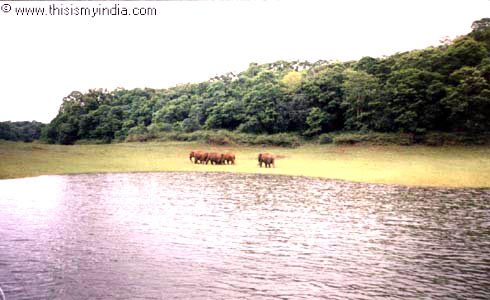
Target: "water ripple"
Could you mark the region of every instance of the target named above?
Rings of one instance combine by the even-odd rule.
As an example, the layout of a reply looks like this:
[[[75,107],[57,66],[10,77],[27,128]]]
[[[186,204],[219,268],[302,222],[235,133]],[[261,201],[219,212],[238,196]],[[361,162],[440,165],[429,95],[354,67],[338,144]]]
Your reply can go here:
[[[0,284],[8,299],[419,299],[490,299],[490,189],[445,189],[405,187],[297,177],[217,173],[131,173],[54,176],[0,181],[0,211],[5,212],[0,219]]]

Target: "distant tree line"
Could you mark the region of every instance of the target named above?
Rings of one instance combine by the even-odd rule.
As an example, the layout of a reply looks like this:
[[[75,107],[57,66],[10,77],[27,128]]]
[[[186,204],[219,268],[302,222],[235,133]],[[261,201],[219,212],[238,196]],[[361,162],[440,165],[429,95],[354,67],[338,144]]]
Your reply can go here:
[[[166,89],[118,89],[111,91],[96,89],[83,93],[75,91],[64,98],[58,114],[43,130],[43,139],[51,143],[71,144],[80,139],[125,140],[129,135],[170,131],[191,132],[199,130],[225,129],[245,133],[268,134],[292,132],[307,136],[316,136],[324,133],[342,131],[405,133],[422,135],[431,131],[478,133],[490,131],[490,18],[473,22],[471,33],[435,47],[401,53],[381,58],[364,57],[358,61],[341,62],[319,61],[314,63],[295,61],[281,61],[265,64],[250,63],[248,69],[238,74],[229,73],[200,83],[185,84]]]
[[[46,124],[40,122],[34,121],[27,121],[15,122],[7,121],[5,122],[0,122],[0,139],[15,141],[19,141],[30,142],[34,140],[38,140],[40,138],[42,129]]]

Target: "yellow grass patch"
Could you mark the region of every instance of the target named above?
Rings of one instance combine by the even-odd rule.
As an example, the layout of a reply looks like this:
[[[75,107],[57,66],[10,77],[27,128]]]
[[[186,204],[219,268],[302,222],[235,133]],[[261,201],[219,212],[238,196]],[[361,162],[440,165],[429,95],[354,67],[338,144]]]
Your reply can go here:
[[[461,187],[490,187],[490,147],[481,146],[463,147],[391,146],[359,146],[305,145],[295,149],[270,147],[222,146],[211,146],[206,144],[177,142],[126,143],[103,145],[79,145],[69,146],[0,141],[0,179],[55,174],[110,172],[162,171],[211,171],[295,175],[348,180],[352,181],[420,186]],[[236,154],[236,165],[204,165],[194,164],[189,161],[190,150],[204,150],[210,152],[232,152]],[[257,164],[257,155],[261,152],[268,152],[277,155],[276,168],[259,168]]]

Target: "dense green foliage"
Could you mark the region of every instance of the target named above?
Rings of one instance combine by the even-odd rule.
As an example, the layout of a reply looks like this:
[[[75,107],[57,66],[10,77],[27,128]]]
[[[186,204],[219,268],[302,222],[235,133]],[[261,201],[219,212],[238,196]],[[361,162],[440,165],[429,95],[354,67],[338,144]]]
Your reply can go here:
[[[129,142],[142,142],[150,140],[167,141],[204,142],[211,145],[232,145],[236,144],[247,145],[263,145],[289,147],[295,147],[300,146],[301,139],[298,135],[289,133],[267,134],[250,134],[237,132],[233,132],[226,130],[219,130],[215,131],[205,130],[197,130],[199,131],[187,132],[180,132],[176,131],[166,132],[161,132],[157,134],[152,134],[150,133],[129,135],[125,140]]]
[[[78,140],[92,139],[105,141],[124,140],[130,137],[167,132],[191,133],[200,130],[215,130],[224,129],[241,133],[265,134],[294,133],[309,137],[331,132],[343,131],[401,133],[416,136],[435,131],[444,132],[462,132],[472,134],[490,131],[490,19],[483,19],[473,23],[471,33],[436,47],[401,53],[381,58],[364,57],[358,61],[344,62],[319,61],[315,63],[280,61],[262,65],[251,63],[248,69],[238,74],[229,73],[200,83],[179,85],[168,89],[100,90],[91,90],[86,93],[74,92],[64,98],[58,116],[43,130],[43,138],[52,143],[71,144]]]
[[[36,140],[40,138],[42,129],[45,124],[38,122],[34,121],[30,122],[31,121],[13,122],[7,121],[5,122],[0,122],[0,139],[15,141],[21,141],[30,142]]]

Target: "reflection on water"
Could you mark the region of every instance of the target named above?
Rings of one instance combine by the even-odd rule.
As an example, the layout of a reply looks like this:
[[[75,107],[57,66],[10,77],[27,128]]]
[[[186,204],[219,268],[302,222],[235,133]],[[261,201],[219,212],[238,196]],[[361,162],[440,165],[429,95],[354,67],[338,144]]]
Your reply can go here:
[[[428,189],[354,183],[294,177],[216,173],[135,173],[130,174],[115,174],[52,176],[0,181],[0,285],[8,299],[371,299],[378,298],[401,299],[490,299],[490,189]]]

